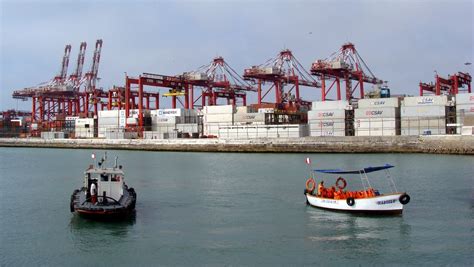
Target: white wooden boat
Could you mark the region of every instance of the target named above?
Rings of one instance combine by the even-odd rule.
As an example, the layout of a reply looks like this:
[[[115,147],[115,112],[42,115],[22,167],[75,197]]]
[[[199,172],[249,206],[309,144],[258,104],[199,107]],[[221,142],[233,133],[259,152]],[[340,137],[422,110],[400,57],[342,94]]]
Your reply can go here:
[[[340,194],[333,197],[316,192],[316,181],[314,181],[314,171],[312,178],[308,179],[306,185],[305,194],[308,204],[314,207],[336,211],[347,212],[370,214],[402,214],[404,205],[408,204],[410,200],[409,195],[404,192],[398,192],[394,182],[390,175],[388,169],[395,166],[387,164],[383,166],[362,168],[361,170],[342,170],[338,169],[324,170],[313,170],[322,173],[339,175],[356,174],[360,175],[364,190],[358,192],[355,197],[352,193]],[[382,194],[376,190],[372,190],[367,174],[375,171],[385,171],[387,179],[389,183],[392,192],[386,194]],[[344,183],[338,187],[344,190],[346,183],[341,176],[338,180],[342,179]],[[341,189],[337,192],[343,192]],[[374,192],[373,194],[369,192]]]

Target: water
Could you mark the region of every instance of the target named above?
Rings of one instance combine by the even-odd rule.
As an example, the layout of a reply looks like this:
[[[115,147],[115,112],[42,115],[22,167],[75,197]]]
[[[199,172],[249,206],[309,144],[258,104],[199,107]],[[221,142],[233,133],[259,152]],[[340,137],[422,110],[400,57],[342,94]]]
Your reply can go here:
[[[393,217],[365,217],[320,210],[306,206],[303,194],[304,184],[308,174],[303,154],[176,153],[125,151],[110,151],[109,158],[116,154],[124,166],[128,184],[136,189],[138,196],[136,216],[130,220],[118,223],[91,222],[69,213],[69,198],[73,190],[82,185],[82,173],[90,161],[91,150],[0,148],[0,265],[46,265],[50,266],[131,265],[329,265],[355,264],[370,265],[392,264],[413,265],[473,265],[473,188],[474,158],[469,156],[455,156],[412,154],[310,154],[313,164],[319,168],[352,167],[391,163],[398,167],[392,171],[400,190],[406,190],[411,196],[411,201],[405,208],[403,216]],[[360,180],[348,180],[350,185],[356,185]]]

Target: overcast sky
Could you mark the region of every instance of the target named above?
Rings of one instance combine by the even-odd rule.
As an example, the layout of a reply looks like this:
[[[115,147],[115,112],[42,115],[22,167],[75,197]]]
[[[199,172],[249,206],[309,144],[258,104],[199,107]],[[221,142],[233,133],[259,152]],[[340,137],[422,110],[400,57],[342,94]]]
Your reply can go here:
[[[325,58],[339,49],[342,44],[349,41],[354,43],[360,54],[376,76],[388,82],[394,94],[418,94],[418,82],[423,81],[433,81],[435,71],[444,76],[460,71],[473,72],[473,67],[463,63],[473,61],[473,0],[419,1],[199,1],[51,1],[26,1],[0,0],[1,19],[0,60],[0,110],[11,108],[30,109],[30,103],[13,100],[11,96],[13,90],[35,85],[49,80],[58,73],[65,44],[72,44],[69,73],[73,71],[80,42],[87,41],[88,47],[84,71],[89,70],[94,44],[98,38],[104,39],[99,72],[99,86],[106,88],[124,83],[124,73],[135,75],[146,72],[174,75],[197,68],[211,61],[214,56],[221,55],[237,72],[242,73],[245,68],[263,63],[284,48],[289,48],[308,71],[313,60]],[[304,89],[303,95],[306,100],[320,100],[321,93],[319,89]],[[254,93],[249,97],[251,104],[257,101]]]

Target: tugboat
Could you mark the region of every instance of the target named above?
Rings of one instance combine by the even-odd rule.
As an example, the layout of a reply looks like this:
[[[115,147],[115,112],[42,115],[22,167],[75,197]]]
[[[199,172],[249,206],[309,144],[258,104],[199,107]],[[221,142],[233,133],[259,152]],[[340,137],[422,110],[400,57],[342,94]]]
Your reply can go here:
[[[117,156],[115,159],[115,166],[107,168],[103,165],[107,159],[106,152],[104,156],[97,164],[95,168],[95,154],[91,154],[94,161],[94,165],[90,165],[88,169],[84,172],[84,185],[81,189],[77,189],[72,193],[70,201],[70,212],[75,212],[84,217],[95,219],[117,219],[127,217],[134,213],[137,196],[134,188],[128,188],[124,180],[124,173],[121,165],[117,167]]]
[[[318,169],[313,171],[312,177],[307,180],[306,187],[304,192],[306,199],[308,205],[318,208],[336,211],[365,214],[391,215],[402,214],[403,210],[403,206],[409,203],[410,197],[407,193],[398,191],[393,180],[390,175],[388,169],[395,167],[389,163],[382,166],[372,167],[368,167],[357,170],[325,169],[325,170]],[[372,187],[367,174],[379,171],[384,171],[391,189],[391,192],[383,194]],[[339,175],[349,175],[352,174],[359,175],[363,186],[363,190],[357,191],[351,191],[345,190],[347,183],[345,179]],[[327,174],[331,174],[340,176],[336,181],[335,186],[325,188],[323,180],[316,186],[314,171]],[[311,161],[307,158],[307,163]]]

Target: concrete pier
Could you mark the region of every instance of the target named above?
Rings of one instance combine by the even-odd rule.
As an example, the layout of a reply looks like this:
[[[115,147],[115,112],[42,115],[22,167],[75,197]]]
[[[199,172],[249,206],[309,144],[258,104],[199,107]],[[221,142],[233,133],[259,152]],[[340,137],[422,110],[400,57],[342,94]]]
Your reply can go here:
[[[28,138],[0,138],[0,147],[26,147],[49,148],[115,149],[130,150],[161,151],[204,152],[235,152],[302,153],[420,153],[451,154],[474,155],[474,136],[447,136],[395,136],[373,137],[311,137],[284,139],[280,138],[252,139],[158,139],[154,140],[138,139],[50,139]]]

